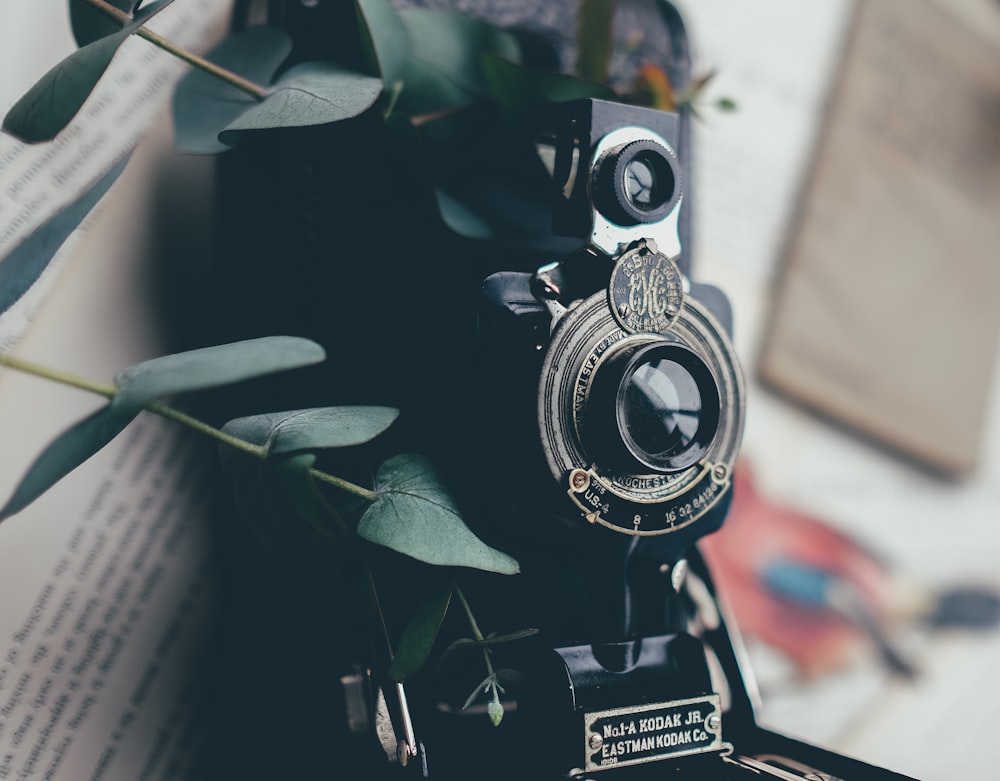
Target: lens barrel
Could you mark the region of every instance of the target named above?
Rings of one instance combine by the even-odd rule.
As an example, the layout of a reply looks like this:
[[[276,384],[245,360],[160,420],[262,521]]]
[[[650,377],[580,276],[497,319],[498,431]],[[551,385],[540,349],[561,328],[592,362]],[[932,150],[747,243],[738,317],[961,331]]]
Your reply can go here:
[[[626,345],[609,356],[596,368],[585,415],[584,443],[593,460],[612,469],[639,474],[651,471],[657,473],[679,472],[697,463],[707,452],[718,429],[720,410],[720,395],[717,383],[710,369],[697,354],[680,343],[664,339],[650,343]]]
[[[650,139],[641,139],[620,145],[609,151],[602,160],[595,185],[595,205],[607,218],[620,225],[629,226],[661,222],[671,211],[680,197],[681,189],[679,166],[673,154],[660,144]]]

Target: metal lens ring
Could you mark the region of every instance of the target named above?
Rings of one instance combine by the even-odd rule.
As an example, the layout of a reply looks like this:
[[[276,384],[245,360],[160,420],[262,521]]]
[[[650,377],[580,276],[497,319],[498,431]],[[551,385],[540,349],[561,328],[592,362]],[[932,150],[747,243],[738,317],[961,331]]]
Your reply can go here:
[[[613,317],[604,294],[598,293],[572,308],[555,330],[543,363],[539,392],[538,418],[544,453],[554,478],[565,485],[572,500],[589,520],[629,534],[664,534],[690,524],[709,510],[728,486],[742,434],[745,406],[742,375],[725,331],[706,308],[694,300],[686,298],[669,334],[627,333]],[[652,415],[661,429],[643,433],[632,433],[631,416]],[[696,394],[702,409],[695,427],[685,422],[679,432],[682,414]],[[643,413],[641,396],[658,384],[663,399]],[[677,382],[673,391],[665,390],[665,382]]]
[[[592,186],[593,201],[598,211],[615,223],[622,226],[659,223],[672,211],[681,197],[682,187],[679,164],[674,153],[663,139],[649,131],[625,129],[609,135],[601,144]]]
[[[650,139],[641,139],[620,146],[610,151],[601,166],[598,181],[597,204],[606,215],[622,225],[635,225],[659,222],[667,216],[680,197],[680,185],[677,162],[664,146]]]

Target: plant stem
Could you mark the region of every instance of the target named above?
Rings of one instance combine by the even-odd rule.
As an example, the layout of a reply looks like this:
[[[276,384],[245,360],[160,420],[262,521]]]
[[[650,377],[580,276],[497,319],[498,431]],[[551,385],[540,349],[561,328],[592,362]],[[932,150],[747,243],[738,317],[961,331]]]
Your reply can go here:
[[[267,89],[182,48],[143,26],[137,29],[135,34],[193,66],[259,100],[263,99],[268,93]],[[103,0],[85,0],[89,5],[113,18],[124,26],[134,21],[130,15]]]
[[[162,417],[190,428],[221,443],[260,459],[264,459],[267,455],[267,450],[263,447],[231,435],[204,422],[161,402],[152,402],[144,408]]]
[[[474,639],[478,642],[483,642],[485,639],[466,599],[463,592],[457,583],[453,583],[453,590],[460,602],[467,617]],[[482,647],[483,654],[488,673],[491,677],[495,675],[491,659],[491,649],[487,647]]]
[[[228,446],[262,460],[268,457],[268,449],[227,433],[164,403],[153,401],[145,409],[164,418],[185,426]],[[112,399],[119,390],[113,385],[97,383],[66,372],[59,371],[8,355],[0,354],[0,365],[14,370]],[[371,502],[377,500],[377,493],[361,486],[311,467],[309,473],[314,478]]]
[[[482,647],[483,656],[488,675],[487,682],[487,687],[491,696],[491,702],[488,707],[491,720],[494,726],[498,726],[503,716],[503,708],[499,696],[499,687],[495,671],[492,664],[490,647]],[[481,631],[462,590],[457,583],[453,583],[453,590],[461,603],[470,625],[474,638],[478,642],[483,642],[485,638]],[[497,708],[496,714],[492,709]]]
[[[461,604],[469,622],[474,639],[478,642],[483,642],[485,638],[481,631],[462,590],[457,583],[453,583],[453,590]]]
[[[101,384],[70,374],[19,359],[9,355],[0,354],[0,365],[31,375],[96,394],[111,398],[117,393],[117,389],[114,385]]]
[[[326,483],[334,486],[368,501],[373,502],[379,497],[376,492],[357,485],[351,482],[314,468],[310,468],[309,472],[312,477]]]

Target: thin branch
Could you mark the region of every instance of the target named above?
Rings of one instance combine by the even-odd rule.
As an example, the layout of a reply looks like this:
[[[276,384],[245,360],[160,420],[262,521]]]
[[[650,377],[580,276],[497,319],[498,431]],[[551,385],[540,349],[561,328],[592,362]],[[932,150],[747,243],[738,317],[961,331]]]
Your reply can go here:
[[[182,48],[143,26],[137,29],[135,34],[193,66],[250,95],[261,101],[268,93],[267,89]],[[113,18],[124,26],[134,21],[132,17],[104,0],[83,0],[89,5]]]
[[[117,388],[113,385],[98,383],[64,372],[19,359],[9,355],[0,354],[0,365],[31,375],[96,394],[111,398],[117,393]]]
[[[164,403],[153,401],[144,408],[153,413],[194,430],[223,444],[262,460],[268,457],[267,448],[227,433]],[[0,354],[0,365],[37,377],[112,399],[119,390],[113,385],[97,383],[66,372],[59,371],[8,355]],[[378,498],[378,493],[315,468],[310,468],[309,473],[314,478],[371,502]]]

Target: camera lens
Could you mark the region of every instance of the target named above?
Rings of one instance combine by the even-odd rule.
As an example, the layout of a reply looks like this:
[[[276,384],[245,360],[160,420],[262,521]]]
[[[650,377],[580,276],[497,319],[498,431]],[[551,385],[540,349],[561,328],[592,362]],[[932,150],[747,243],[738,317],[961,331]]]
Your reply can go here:
[[[702,410],[702,399],[696,382],[689,371],[678,363],[665,359],[658,359],[640,365],[623,383],[621,422],[635,446],[643,452],[661,457],[681,452],[693,441],[698,429]]]
[[[666,473],[684,470],[699,461],[709,449],[719,425],[720,398],[717,384],[709,368],[697,354],[682,344],[669,341],[657,341],[623,349],[598,368],[585,416],[588,447],[597,461],[627,472],[648,471]]]
[[[662,180],[663,176],[658,174],[654,161],[650,159],[648,154],[631,159],[624,165],[623,172],[624,177],[623,188],[625,194],[629,201],[638,209],[644,211],[651,211],[655,209],[671,196],[673,186],[672,177],[665,177],[671,180],[665,184]],[[664,199],[664,190],[668,192]]]
[[[677,202],[680,192],[676,163],[673,156],[666,148],[652,140],[638,140],[623,145],[610,153],[601,165],[595,195],[595,204],[602,213],[616,223],[627,226],[654,223],[665,218]]]

